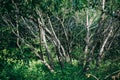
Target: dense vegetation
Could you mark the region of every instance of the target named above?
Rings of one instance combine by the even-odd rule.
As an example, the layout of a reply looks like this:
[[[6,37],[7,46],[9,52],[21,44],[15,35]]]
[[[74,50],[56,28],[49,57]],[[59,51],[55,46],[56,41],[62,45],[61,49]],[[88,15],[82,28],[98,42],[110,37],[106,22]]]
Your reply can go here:
[[[119,80],[120,78],[120,0],[0,0],[0,80]]]

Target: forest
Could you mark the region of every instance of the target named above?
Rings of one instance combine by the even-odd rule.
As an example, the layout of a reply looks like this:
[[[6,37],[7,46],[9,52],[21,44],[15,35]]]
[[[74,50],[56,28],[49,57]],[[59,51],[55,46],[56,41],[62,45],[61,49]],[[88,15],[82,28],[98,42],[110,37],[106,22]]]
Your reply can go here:
[[[120,0],[0,0],[0,80],[120,80]]]

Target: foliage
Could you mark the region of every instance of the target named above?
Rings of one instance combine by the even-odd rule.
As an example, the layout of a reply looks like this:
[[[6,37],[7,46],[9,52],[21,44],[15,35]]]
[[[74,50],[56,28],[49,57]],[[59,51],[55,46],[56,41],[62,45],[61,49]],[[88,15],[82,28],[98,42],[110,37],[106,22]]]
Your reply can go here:
[[[119,63],[120,57],[120,17],[120,0],[0,0],[0,73],[0,80],[58,80],[105,80],[103,79],[109,80],[113,79],[114,80],[120,78],[120,61]]]

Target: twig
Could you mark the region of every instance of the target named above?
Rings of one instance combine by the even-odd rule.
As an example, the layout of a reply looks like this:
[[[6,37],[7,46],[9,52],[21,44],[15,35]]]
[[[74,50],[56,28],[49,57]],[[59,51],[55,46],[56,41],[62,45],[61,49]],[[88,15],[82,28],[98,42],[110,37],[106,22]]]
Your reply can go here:
[[[118,70],[116,71],[111,74],[107,75],[104,79],[106,79],[110,77],[112,75],[120,72],[120,70]]]

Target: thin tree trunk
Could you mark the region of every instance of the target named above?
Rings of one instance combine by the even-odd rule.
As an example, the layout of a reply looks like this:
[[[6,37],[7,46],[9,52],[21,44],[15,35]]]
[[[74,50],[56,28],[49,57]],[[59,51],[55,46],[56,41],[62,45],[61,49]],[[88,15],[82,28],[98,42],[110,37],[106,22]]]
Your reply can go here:
[[[65,50],[60,41],[57,37],[52,25],[52,24],[49,17],[48,18],[48,19],[52,33],[53,34],[56,45],[58,48],[58,50],[61,56],[65,57],[66,55]]]
[[[102,0],[102,9],[104,12],[105,6],[105,0]]]
[[[84,70],[86,71],[90,68],[88,67],[89,65],[89,61],[88,63],[89,59],[88,61],[89,58],[88,57],[89,53],[88,55],[89,51],[89,47],[90,41],[90,28],[89,30],[90,26],[88,17],[89,15],[88,14],[88,10],[86,10],[86,32],[87,30],[86,35],[86,40],[85,38],[86,44],[85,49],[84,54],[85,52],[84,57],[85,61],[84,62]]]
[[[40,36],[41,41],[39,42],[43,42],[42,43],[44,46],[46,50],[47,58],[48,56],[48,61],[49,61],[52,68],[53,68],[54,64],[53,65],[53,60],[51,55],[47,44],[46,38],[45,34],[46,36],[45,31],[43,28],[43,25],[45,27],[43,20],[41,23],[39,18],[38,17],[39,30]],[[39,13],[40,19],[41,17],[42,18],[40,14]],[[41,24],[42,22],[43,24],[44,25]],[[41,19],[41,20],[42,20],[43,19]],[[42,44],[40,44],[40,45],[41,45]]]
[[[96,63],[98,67],[100,63],[103,56],[104,49],[110,37],[111,37],[113,26],[112,27],[111,25],[110,30],[107,36],[103,42],[103,43],[98,54],[98,58],[97,62]]]

